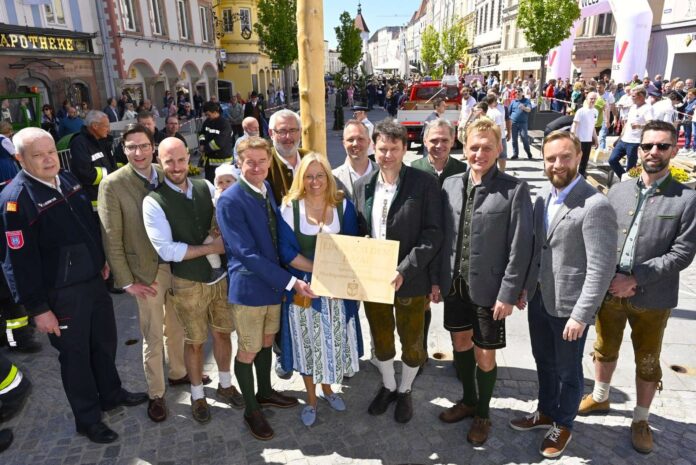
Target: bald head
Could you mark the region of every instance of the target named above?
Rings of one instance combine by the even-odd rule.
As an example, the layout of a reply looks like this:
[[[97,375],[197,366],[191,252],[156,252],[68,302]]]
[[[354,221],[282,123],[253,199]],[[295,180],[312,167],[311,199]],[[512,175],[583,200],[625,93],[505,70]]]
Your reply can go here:
[[[167,179],[182,190],[186,190],[189,164],[189,154],[187,149],[182,140],[175,137],[167,137],[158,144],[158,158]]]
[[[259,127],[258,120],[253,117],[246,117],[242,122],[242,126],[245,134],[249,136],[259,136]]]

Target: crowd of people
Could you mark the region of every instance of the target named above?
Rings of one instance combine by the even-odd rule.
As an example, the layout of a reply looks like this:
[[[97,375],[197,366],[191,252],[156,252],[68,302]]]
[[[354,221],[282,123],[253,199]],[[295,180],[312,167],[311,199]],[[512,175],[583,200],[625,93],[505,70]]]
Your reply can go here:
[[[263,408],[295,408],[299,399],[272,389],[271,370],[286,379],[297,371],[307,388],[300,419],[306,427],[316,423],[320,399],[337,412],[350,407],[335,387],[348,377],[359,377],[359,359],[365,355],[358,301],[317,296],[310,286],[318,234],[338,234],[399,242],[398,265],[390,278],[395,294],[393,303],[362,302],[371,339],[371,357],[382,378],[367,411],[369,415],[384,415],[394,403],[394,421],[407,424],[413,417],[412,384],[426,362],[432,304],[444,302],[444,328],[451,333],[455,369],[462,386],[462,398],[438,416],[446,424],[472,419],[466,438],[472,445],[483,445],[491,435],[490,406],[497,378],[496,351],[506,346],[505,320],[515,308],[528,309],[529,334],[539,382],[537,411],[509,421],[513,430],[547,429],[538,451],[546,458],[561,456],[572,437],[575,416],[609,411],[609,391],[625,325],[629,323],[636,356],[637,398],[631,428],[632,447],[645,454],[653,449],[648,410],[661,381],[659,357],[666,320],[677,303],[679,272],[689,266],[696,252],[696,194],[672,178],[668,166],[678,150],[675,122],[628,116],[626,124],[637,134],[636,153],[643,163],[642,175],[601,195],[582,175],[586,130],[582,111],[573,131],[552,131],[543,141],[542,156],[548,184],[533,200],[526,182],[504,172],[504,147],[511,136],[516,159],[519,135],[528,158],[532,156],[524,136],[536,84],[525,82],[507,92],[492,81],[463,88],[459,129],[445,118],[432,117],[423,132],[426,155],[409,166],[403,162],[408,146],[407,131],[390,117],[374,126],[366,117],[370,108],[357,106],[343,129],[344,164],[332,170],[325,155],[302,148],[300,115],[285,108],[265,119],[263,101],[255,92],[239,113],[238,100],[226,115],[217,101],[201,103],[204,121],[197,140],[205,169],[204,179],[189,177],[190,151],[178,131],[179,113],[167,116],[165,131],[157,129],[153,109],[141,109],[113,153],[108,111],[88,110],[78,134],[71,141],[70,170],[61,170],[53,135],[41,128],[23,128],[11,140],[20,171],[7,174],[0,197],[0,224],[5,235],[0,247],[8,291],[58,352],[64,390],[74,415],[76,431],[97,443],[113,443],[120,436],[102,421],[102,411],[147,403],[147,415],[154,423],[167,420],[166,386],[190,385],[191,417],[201,424],[212,418],[204,387],[213,381],[203,370],[203,346],[211,336],[217,371],[216,398],[243,411],[243,420],[253,437],[266,441],[275,435]],[[117,334],[109,288],[122,290],[136,299],[143,342],[143,370],[148,392],[134,393],[123,388],[115,363]],[[595,382],[592,393],[583,396],[582,358],[588,327],[596,322],[598,338],[594,348]],[[10,388],[0,391],[0,403],[20,385],[10,363]],[[401,376],[395,374],[395,330],[401,342]],[[456,137],[464,143],[464,162],[450,156]],[[598,92],[589,92],[586,107],[596,103]],[[637,85],[630,91],[637,96],[646,89]],[[230,333],[237,332],[236,351]]]

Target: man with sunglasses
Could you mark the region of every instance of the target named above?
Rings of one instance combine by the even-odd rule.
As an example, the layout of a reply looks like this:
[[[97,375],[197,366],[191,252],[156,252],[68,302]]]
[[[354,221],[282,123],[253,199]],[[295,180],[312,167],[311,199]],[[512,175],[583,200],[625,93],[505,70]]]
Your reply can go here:
[[[649,409],[657,389],[662,389],[661,379],[660,354],[664,331],[671,311],[678,303],[679,285],[679,273],[690,265],[696,252],[696,192],[673,179],[670,170],[670,160],[677,155],[677,131],[672,123],[651,120],[642,130],[638,152],[644,168],[640,177],[615,185],[607,195],[616,212],[618,223],[617,266],[606,297],[599,311],[596,324],[597,338],[594,348],[595,382],[593,392],[583,397],[578,414],[582,415],[607,413],[610,409],[609,396],[611,378],[616,366],[626,321],[630,325],[636,365],[636,402],[631,429],[633,447],[640,453],[650,453],[653,447],[652,433],[648,423]]]
[[[164,399],[165,383],[163,364],[165,343],[169,357],[169,372],[170,382],[186,378],[186,369],[184,363],[184,335],[183,328],[177,319],[167,292],[171,285],[170,264],[158,259],[157,253],[147,237],[143,220],[143,199],[163,182],[164,176],[161,168],[153,164],[154,136],[144,125],[134,124],[127,129],[123,136],[122,150],[128,162],[124,167],[109,175],[99,186],[98,211],[102,227],[102,241],[107,260],[111,268],[115,286],[135,297],[138,305],[140,327],[143,340],[143,364],[149,399],[148,416],[154,422],[164,421],[167,417],[167,407]]]

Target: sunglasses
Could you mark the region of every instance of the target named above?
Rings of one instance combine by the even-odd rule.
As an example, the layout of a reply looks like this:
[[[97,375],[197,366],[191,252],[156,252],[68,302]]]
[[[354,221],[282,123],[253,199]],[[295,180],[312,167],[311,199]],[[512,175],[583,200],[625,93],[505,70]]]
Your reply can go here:
[[[663,151],[667,150],[672,147],[673,147],[674,144],[664,143],[655,143],[657,144],[649,143],[643,143],[638,146],[645,152],[648,152],[652,150],[652,148],[656,146],[657,147],[659,151]]]

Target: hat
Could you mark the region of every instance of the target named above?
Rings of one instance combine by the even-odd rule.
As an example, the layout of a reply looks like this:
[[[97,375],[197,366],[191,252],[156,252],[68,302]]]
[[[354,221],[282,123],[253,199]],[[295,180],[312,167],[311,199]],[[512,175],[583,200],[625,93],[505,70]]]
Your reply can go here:
[[[360,111],[366,112],[369,111],[368,107],[362,106],[356,106],[358,105],[354,106],[353,105],[352,110],[353,112]]]
[[[657,98],[661,98],[662,96],[661,92],[657,90],[651,90],[648,92],[648,96],[654,97]]]
[[[215,178],[217,178],[226,175],[232,175],[237,181],[239,178],[240,170],[231,164],[227,163],[219,166],[215,169]]]

